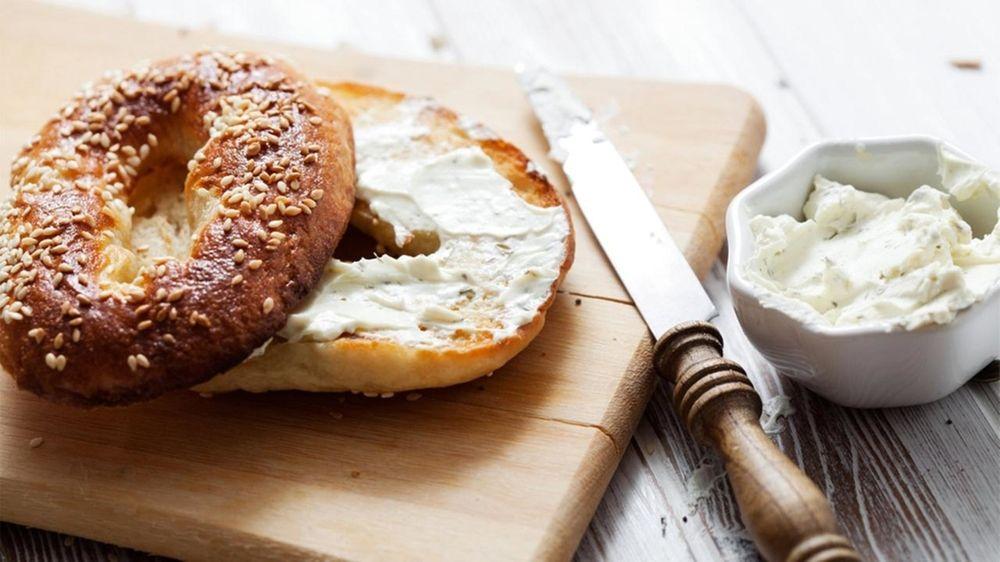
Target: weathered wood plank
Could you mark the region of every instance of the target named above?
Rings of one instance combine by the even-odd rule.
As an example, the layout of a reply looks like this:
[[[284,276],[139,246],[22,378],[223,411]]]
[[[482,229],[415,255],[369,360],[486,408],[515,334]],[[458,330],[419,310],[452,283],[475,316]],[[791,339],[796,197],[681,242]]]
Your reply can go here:
[[[997,163],[1000,139],[995,133],[1000,93],[996,2],[969,1],[916,8],[906,2],[755,2],[691,2],[616,4],[569,2],[475,2],[393,3],[415,7],[401,18],[414,20],[415,33],[381,34],[381,9],[366,10],[375,17],[349,16],[355,32],[317,21],[322,32],[300,33],[290,22],[269,37],[326,44],[348,42],[368,51],[506,65],[521,60],[537,60],[561,71],[737,82],[763,103],[771,128],[761,165],[766,169],[779,164],[806,142],[824,135],[875,135],[902,132],[928,132],[945,136],[986,160]],[[1000,383],[971,385],[935,405],[878,412],[840,410],[778,378],[740,335],[731,312],[720,320],[732,356],[744,361],[765,395],[789,394],[797,411],[776,439],[833,496],[838,513],[864,551],[875,559],[925,558],[990,559],[1000,547],[997,436],[1000,432]],[[671,412],[665,391],[659,389],[577,554],[580,559],[710,559],[751,557],[725,484],[719,484],[691,510],[685,484],[705,452],[689,441]],[[238,33],[267,33],[269,25],[247,16],[228,24]],[[71,0],[115,9],[156,4],[145,0]],[[983,69],[961,71],[947,64],[953,57],[980,58]],[[726,294],[718,270],[709,286],[724,312]],[[204,2],[176,13],[190,23],[205,16]],[[389,29],[401,17],[389,9]],[[142,9],[135,13],[150,18],[164,16]],[[337,15],[359,8],[338,5]]]

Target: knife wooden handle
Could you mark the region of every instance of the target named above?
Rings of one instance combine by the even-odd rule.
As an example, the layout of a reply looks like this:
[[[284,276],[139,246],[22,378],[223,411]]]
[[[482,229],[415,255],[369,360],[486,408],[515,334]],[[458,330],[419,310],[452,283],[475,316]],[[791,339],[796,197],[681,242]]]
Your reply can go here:
[[[718,329],[706,322],[692,322],[676,326],[656,342],[653,359],[658,373],[674,384],[673,397],[676,410],[696,439],[715,447],[721,454],[745,524],[762,554],[767,560],[797,562],[855,561],[861,559],[847,539],[839,533],[834,515],[825,497],[812,481],[776,447],[760,426],[761,399],[741,366],[722,357],[723,341]]]

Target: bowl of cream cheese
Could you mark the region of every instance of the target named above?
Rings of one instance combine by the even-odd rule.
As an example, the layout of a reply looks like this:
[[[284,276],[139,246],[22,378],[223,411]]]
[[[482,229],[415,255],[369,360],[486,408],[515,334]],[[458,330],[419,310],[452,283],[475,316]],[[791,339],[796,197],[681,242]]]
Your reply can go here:
[[[929,137],[904,137],[822,142],[803,151],[787,165],[752,184],[732,201],[727,213],[729,253],[728,281],[738,318],[750,341],[784,374],[834,402],[853,407],[888,407],[925,403],[948,395],[1000,356],[1000,175],[948,143]]]

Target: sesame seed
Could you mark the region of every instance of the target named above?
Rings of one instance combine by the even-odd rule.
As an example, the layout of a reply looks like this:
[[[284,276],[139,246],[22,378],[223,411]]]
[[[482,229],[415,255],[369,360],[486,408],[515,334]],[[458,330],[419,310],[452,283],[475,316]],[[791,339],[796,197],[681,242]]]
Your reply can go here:
[[[313,116],[309,118],[309,122],[315,125],[318,125],[322,123],[322,119],[317,116]]]
[[[142,354],[136,354],[135,358],[138,365],[143,368],[150,368],[150,362],[146,356]]]
[[[233,183],[235,179],[236,178],[232,175],[226,175],[228,176],[224,176],[221,180],[220,183],[222,187],[226,187]]]
[[[80,330],[75,328],[72,332],[72,334],[71,338],[73,342],[79,342],[80,338],[81,338],[81,334]]]
[[[266,314],[270,313],[273,309],[275,304],[273,298],[267,297],[263,302],[262,310]]]
[[[33,338],[37,343],[41,343],[45,337],[46,333],[43,328],[34,328],[28,332],[29,337]]]
[[[259,259],[254,259],[247,263],[250,270],[256,270],[260,268],[263,262]]]
[[[171,291],[167,297],[168,302],[175,302],[183,297],[185,293],[185,288],[178,288]]]
[[[64,343],[64,334],[59,332],[53,340],[53,345],[56,350],[60,349]]]
[[[235,263],[239,264],[243,262],[245,258],[245,251],[242,249],[240,249],[235,253],[233,258]]]
[[[151,320],[143,320],[137,326],[139,331],[143,331],[152,327],[153,325],[153,321]]]
[[[29,446],[31,449],[35,449],[39,447],[43,444],[44,444],[44,438],[40,437],[34,437],[36,438],[32,438],[29,442]]]
[[[138,363],[135,355],[129,355],[127,359],[127,364],[130,370],[133,372],[137,371],[138,367]]]
[[[238,274],[233,277],[231,281],[231,285],[234,286],[241,284],[243,282],[244,278],[242,274]]]
[[[45,359],[46,366],[47,366],[51,369],[55,370],[57,364],[56,355],[50,352],[46,354]]]
[[[154,134],[150,133],[147,136],[147,142],[149,146],[154,147],[158,146],[158,140],[157,138]]]

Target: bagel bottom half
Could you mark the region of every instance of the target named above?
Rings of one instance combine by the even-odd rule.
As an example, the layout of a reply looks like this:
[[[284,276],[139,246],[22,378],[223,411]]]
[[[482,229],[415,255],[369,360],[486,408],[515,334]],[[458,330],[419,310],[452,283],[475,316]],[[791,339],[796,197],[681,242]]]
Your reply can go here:
[[[372,238],[380,252],[358,260],[331,259],[320,283],[274,339],[241,365],[194,388],[199,392],[214,393],[241,389],[256,392],[286,389],[383,393],[459,384],[493,372],[523,350],[542,329],[546,312],[573,259],[573,234],[568,212],[551,185],[516,147],[425,98],[415,98],[377,88],[350,83],[325,85],[333,97],[351,114],[356,143],[358,198],[352,217],[352,227]]]

